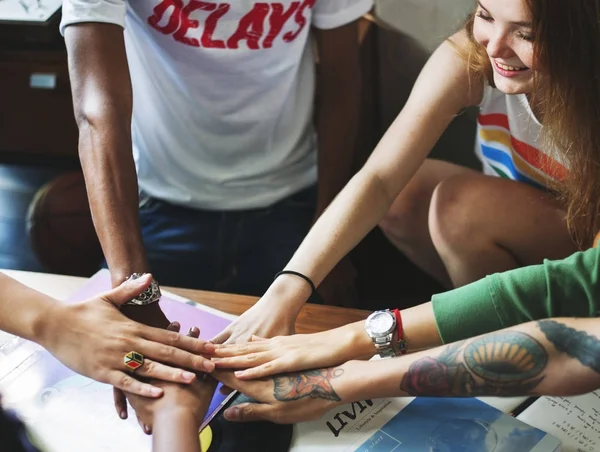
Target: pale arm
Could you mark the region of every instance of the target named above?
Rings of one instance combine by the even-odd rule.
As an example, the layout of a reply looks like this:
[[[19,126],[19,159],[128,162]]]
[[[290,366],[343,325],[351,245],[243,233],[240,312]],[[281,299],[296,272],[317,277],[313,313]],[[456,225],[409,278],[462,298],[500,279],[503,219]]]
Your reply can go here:
[[[235,372],[237,377],[243,379],[260,378],[281,373],[316,368],[335,366],[350,360],[371,358],[377,352],[364,328],[364,320],[334,329],[312,334],[299,334],[288,336],[281,336],[264,340],[254,340],[249,343],[216,345],[213,361],[219,369],[246,369]],[[401,311],[404,337],[409,353],[434,347],[442,344],[431,303],[430,302]]]
[[[600,387],[600,321],[596,319],[557,318],[532,322],[404,357],[389,360],[358,363],[353,373],[356,377],[352,388],[348,385],[348,394],[341,397],[356,400],[360,399],[410,395],[463,397],[478,396],[561,395],[570,395],[586,393]],[[360,383],[359,375],[370,380],[368,384]]]
[[[315,224],[286,267],[308,275],[317,286],[338,262],[376,225],[388,210],[394,200],[415,173],[450,122],[464,107],[478,103],[482,95],[483,81],[476,79],[470,79],[466,65],[450,43],[444,42],[432,56],[422,71],[404,108],[384,136],[363,168],[348,183]],[[289,311],[297,311],[306,299],[305,294],[291,290],[293,276],[283,276],[276,280],[264,296],[285,304]]]
[[[9,333],[38,343],[45,335],[49,315],[53,310],[57,302],[56,300],[40,292],[34,290],[22,284],[0,272],[0,329]]]

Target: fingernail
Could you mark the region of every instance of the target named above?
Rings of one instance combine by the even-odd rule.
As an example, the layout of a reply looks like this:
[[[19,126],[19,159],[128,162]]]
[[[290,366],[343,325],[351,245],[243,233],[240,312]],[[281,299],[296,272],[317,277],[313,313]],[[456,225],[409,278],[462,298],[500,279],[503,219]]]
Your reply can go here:
[[[206,342],[204,345],[204,350],[209,353],[213,353],[217,348],[218,347],[214,344],[210,342]]]
[[[127,419],[127,412],[123,410],[119,414],[120,418],[124,420],[125,419]]]
[[[143,429],[145,433],[149,433],[150,432],[150,428],[146,425],[145,426],[144,424]]]
[[[152,387],[150,391],[152,396],[160,396],[162,393],[162,389],[154,387],[153,389]]]
[[[224,411],[224,417],[228,420],[233,420],[238,418],[239,417],[239,413],[240,411],[238,407],[233,407]]]
[[[245,375],[245,371],[235,371],[234,374],[235,376],[239,378],[239,377],[243,377]]]
[[[203,366],[206,371],[211,372],[215,369],[215,365],[212,361],[206,360],[205,359]]]
[[[191,381],[195,378],[195,374],[187,371],[182,371],[182,376],[184,380],[192,382]]]

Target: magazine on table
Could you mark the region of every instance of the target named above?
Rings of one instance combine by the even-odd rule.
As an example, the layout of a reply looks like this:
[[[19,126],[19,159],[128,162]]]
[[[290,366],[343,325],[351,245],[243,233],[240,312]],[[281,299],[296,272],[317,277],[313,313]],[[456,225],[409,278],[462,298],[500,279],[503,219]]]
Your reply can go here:
[[[325,449],[329,452],[521,452],[552,452],[561,450],[560,440],[509,415],[476,398],[447,398],[407,397],[360,401],[339,407],[317,421],[296,424],[291,452],[317,452]]]

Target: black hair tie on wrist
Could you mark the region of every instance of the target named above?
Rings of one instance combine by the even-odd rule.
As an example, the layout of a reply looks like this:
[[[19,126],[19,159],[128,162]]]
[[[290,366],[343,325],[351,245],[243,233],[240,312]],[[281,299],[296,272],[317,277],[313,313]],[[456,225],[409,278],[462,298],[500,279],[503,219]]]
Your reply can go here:
[[[325,304],[322,298],[318,292],[315,285],[311,279],[305,275],[301,273],[291,270],[282,270],[275,275],[274,280],[280,276],[286,274],[294,275],[303,279],[310,285],[311,290],[311,294],[309,297],[308,302],[316,304]]]

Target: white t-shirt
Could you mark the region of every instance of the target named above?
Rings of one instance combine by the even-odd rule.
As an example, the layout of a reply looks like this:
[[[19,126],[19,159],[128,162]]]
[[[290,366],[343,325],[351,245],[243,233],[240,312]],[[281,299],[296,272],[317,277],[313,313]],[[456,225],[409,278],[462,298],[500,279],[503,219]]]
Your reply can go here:
[[[316,142],[313,124],[314,78],[314,60],[309,38],[311,25],[321,29],[335,28],[356,20],[371,8],[373,0],[290,0],[270,1],[238,0],[226,2],[187,0],[64,0],[61,32],[70,24],[85,22],[113,23],[125,27],[125,39],[134,97],[132,128],[133,146],[140,188],[149,195],[178,204],[207,209],[222,210],[257,208],[268,206],[316,181]]]

